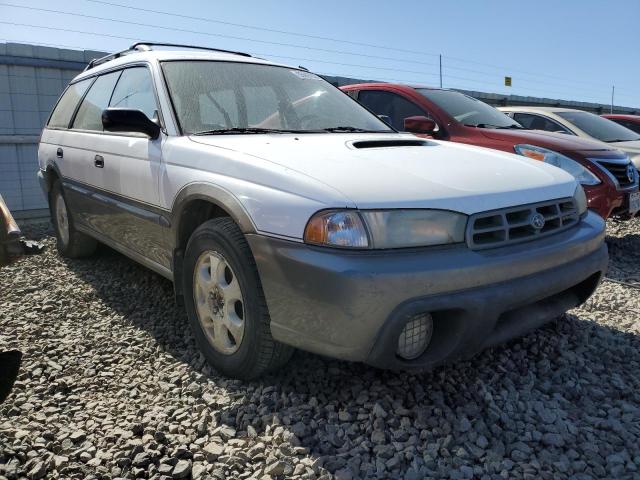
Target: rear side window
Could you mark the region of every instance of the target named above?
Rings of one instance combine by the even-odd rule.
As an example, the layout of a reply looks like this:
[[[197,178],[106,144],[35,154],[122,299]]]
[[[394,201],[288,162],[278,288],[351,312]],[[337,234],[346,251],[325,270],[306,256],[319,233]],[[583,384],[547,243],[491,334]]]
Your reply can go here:
[[[87,79],[73,84],[69,86],[60,99],[54,109],[47,125],[48,127],[57,128],[68,128],[71,119],[78,103],[91,83],[92,79]]]
[[[110,107],[118,108],[137,109],[143,112],[151,119],[157,118],[157,106],[150,73],[146,67],[127,68],[123,71],[114,91],[111,100]]]
[[[512,117],[526,129],[536,130],[540,130],[570,134],[571,132],[556,122],[542,116],[523,113],[515,113]]]
[[[610,119],[617,123],[637,133],[640,133],[640,123],[635,123],[630,121],[615,119]]]
[[[73,124],[73,129],[77,129],[99,131],[103,131],[103,127],[101,118],[103,110],[107,108],[117,80],[121,72],[115,72],[98,77],[87,93],[81,104]]]

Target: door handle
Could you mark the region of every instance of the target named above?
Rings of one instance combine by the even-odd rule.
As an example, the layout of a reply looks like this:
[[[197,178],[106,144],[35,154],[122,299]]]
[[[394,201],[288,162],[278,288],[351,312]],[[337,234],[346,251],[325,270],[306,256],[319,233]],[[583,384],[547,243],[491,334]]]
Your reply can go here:
[[[57,156],[57,158],[63,158],[63,149],[61,148],[57,148],[56,154]]]
[[[104,168],[104,160],[102,156],[100,155],[95,155],[94,159],[94,163],[95,167],[100,168]]]

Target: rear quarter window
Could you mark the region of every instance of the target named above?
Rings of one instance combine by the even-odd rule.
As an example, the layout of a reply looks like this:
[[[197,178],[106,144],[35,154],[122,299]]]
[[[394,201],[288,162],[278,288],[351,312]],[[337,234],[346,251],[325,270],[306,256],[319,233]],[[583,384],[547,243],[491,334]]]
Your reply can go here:
[[[47,127],[56,128],[68,128],[74,112],[80,100],[93,80],[91,79],[88,79],[69,85],[59,100],[55,107],[47,124]]]

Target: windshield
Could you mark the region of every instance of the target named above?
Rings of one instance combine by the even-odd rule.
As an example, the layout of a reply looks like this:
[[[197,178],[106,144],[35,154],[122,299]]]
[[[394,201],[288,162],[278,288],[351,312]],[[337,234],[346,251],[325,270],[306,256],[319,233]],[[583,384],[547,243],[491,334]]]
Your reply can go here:
[[[425,89],[419,88],[417,91],[435,104],[456,120],[464,125],[473,126],[501,128],[522,128],[519,124],[503,113],[487,104],[474,98],[458,92],[446,90]]]
[[[563,111],[555,113],[573,124],[591,136],[599,140],[606,142],[627,141],[640,140],[640,135],[627,128],[612,121],[588,112],[578,111]]]
[[[315,74],[300,70],[276,66],[234,62],[206,61],[170,61],[162,64],[163,69],[178,119],[184,133],[189,134],[295,132],[324,133],[328,131],[347,132],[357,131],[376,132],[394,132],[386,124],[339,90]]]

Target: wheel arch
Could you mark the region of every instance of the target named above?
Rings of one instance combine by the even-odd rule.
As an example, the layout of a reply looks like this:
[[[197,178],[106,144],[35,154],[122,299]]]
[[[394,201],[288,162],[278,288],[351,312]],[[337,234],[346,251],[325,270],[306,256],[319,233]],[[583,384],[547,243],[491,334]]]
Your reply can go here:
[[[174,244],[172,269],[174,280],[174,289],[178,303],[182,303],[182,268],[184,253],[189,239],[197,227],[208,220],[220,217],[229,217],[237,224],[243,234],[256,233],[256,228],[251,218],[238,199],[231,193],[223,188],[216,185],[205,183],[194,183],[186,186],[180,191],[173,202],[172,210],[172,236]]]
[[[58,166],[54,163],[51,162],[46,165],[44,170],[41,170],[43,182],[42,186],[48,195],[54,183],[57,179],[58,180],[62,181],[62,175]]]

